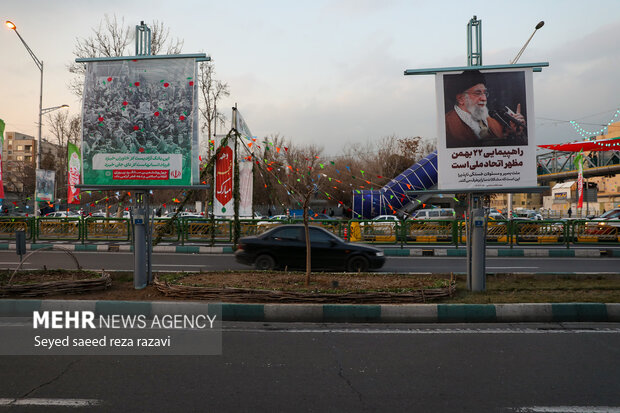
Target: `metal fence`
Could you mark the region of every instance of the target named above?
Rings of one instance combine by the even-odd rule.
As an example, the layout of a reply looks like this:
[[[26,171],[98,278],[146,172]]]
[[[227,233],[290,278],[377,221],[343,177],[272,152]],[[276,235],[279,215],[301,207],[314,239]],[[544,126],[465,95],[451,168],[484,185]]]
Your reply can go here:
[[[559,220],[489,220],[487,227],[487,244],[492,245],[564,245],[593,244],[620,245],[620,220],[601,221],[581,219]],[[319,221],[314,219],[310,224],[320,226],[347,241],[380,244],[398,244],[403,245],[430,244],[459,246],[466,244],[466,223],[461,220],[423,220],[389,221],[355,220],[350,221],[332,220]],[[39,240],[49,241],[90,242],[104,241],[131,242],[133,235],[130,219],[89,217],[83,218],[46,218],[2,217],[0,221],[0,239],[14,241],[16,231],[25,231],[26,239],[32,242]],[[166,242],[181,243],[223,244],[233,242],[233,220],[190,218],[172,219],[156,218],[153,222],[153,239]],[[240,220],[241,236],[259,235],[279,225],[290,223],[301,223],[301,220],[278,221],[252,220]]]

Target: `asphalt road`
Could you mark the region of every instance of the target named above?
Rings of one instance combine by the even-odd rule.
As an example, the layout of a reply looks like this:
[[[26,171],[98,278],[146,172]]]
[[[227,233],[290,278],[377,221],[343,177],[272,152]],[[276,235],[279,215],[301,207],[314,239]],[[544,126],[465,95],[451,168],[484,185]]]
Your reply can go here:
[[[189,357],[179,356],[10,357],[0,356],[0,411],[25,412],[67,411],[71,402],[73,412],[87,411],[168,412],[174,411],[261,412],[327,412],[525,412],[620,412],[620,324],[436,325],[348,325],[225,323],[222,356]]]
[[[487,257],[487,272],[539,273],[556,272],[605,273],[620,273],[620,258],[561,258],[511,257]],[[200,254],[158,253],[153,255],[153,271],[247,270],[252,268],[237,263],[232,254]],[[380,272],[427,273],[466,272],[466,259],[462,257],[387,257],[387,262]],[[83,268],[97,270],[133,270],[133,253],[107,252],[98,253],[84,252],[73,253]],[[77,266],[71,257],[64,251],[40,251],[30,256],[24,264],[24,269],[39,269],[45,266],[50,269],[60,268],[71,269]],[[0,251],[0,269],[15,269],[19,263],[19,258],[14,251]]]

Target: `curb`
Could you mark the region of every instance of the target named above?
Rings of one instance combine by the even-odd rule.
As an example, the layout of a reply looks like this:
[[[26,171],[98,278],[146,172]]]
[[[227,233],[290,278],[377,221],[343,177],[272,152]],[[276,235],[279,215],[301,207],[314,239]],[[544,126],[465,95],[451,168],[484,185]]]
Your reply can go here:
[[[0,299],[0,317],[32,317],[32,312],[44,310],[81,311],[93,311],[97,314],[109,315],[113,314],[128,315],[143,314],[147,316],[173,314],[198,314],[213,311],[221,311],[223,321],[288,322],[341,323],[473,323],[536,322],[620,322],[620,304],[590,303],[541,303],[519,304],[438,304],[368,305],[312,304],[251,304],[184,302],[138,302],[116,301],[58,300],[28,300]]]
[[[486,253],[487,257],[574,257],[587,258],[610,257],[620,257],[620,248],[559,249],[541,249],[533,245],[532,248],[522,249],[507,249],[487,248]],[[385,252],[385,256],[400,257],[466,257],[467,253],[465,248],[452,249],[442,248],[383,248],[379,245]],[[133,245],[125,244],[35,244],[26,244],[27,250],[36,250],[52,246],[51,250],[63,250],[89,252],[133,252]],[[230,254],[234,252],[231,246],[180,246],[171,245],[167,246],[153,246],[153,253],[213,254]],[[0,250],[16,250],[15,243],[0,244]]]
[[[501,249],[487,248],[486,253],[487,257],[585,257],[589,258],[604,257],[620,257],[620,249],[539,249],[537,246],[530,249]],[[465,248],[456,249],[434,248],[416,248],[404,249],[384,248],[385,256],[414,256],[419,257],[423,256],[460,257],[467,257],[467,252]]]

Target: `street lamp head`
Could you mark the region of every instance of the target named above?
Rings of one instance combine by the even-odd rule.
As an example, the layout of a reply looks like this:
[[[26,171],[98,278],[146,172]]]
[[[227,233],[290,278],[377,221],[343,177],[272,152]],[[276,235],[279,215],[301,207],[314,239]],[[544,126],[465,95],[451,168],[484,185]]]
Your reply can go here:
[[[5,23],[8,28],[12,30],[16,30],[16,25],[10,21],[6,21]]]
[[[544,21],[540,21],[535,27],[536,31],[537,30],[543,27],[544,25]]]

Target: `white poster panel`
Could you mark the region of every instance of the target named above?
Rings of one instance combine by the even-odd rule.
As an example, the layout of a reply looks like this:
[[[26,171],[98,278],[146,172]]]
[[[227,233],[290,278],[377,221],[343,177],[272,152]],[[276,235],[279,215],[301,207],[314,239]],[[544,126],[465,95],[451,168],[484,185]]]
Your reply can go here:
[[[437,147],[438,155],[438,189],[485,189],[536,186],[536,151],[534,129],[534,111],[531,69],[472,71],[442,73],[436,74],[436,86],[438,121],[437,127],[438,131]]]
[[[246,122],[238,110],[236,108],[233,112],[233,127],[241,136],[239,143],[240,158],[239,167],[240,188],[239,189],[239,217],[252,218],[253,186],[253,163],[252,159],[253,151],[253,146],[247,146],[247,141],[251,141],[252,135]]]
[[[253,187],[253,162],[250,157],[249,159],[242,159],[239,165],[240,188],[239,195],[240,199],[239,208],[239,217],[250,218],[252,217]],[[246,149],[241,149],[242,153],[246,153]]]

